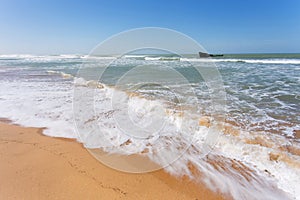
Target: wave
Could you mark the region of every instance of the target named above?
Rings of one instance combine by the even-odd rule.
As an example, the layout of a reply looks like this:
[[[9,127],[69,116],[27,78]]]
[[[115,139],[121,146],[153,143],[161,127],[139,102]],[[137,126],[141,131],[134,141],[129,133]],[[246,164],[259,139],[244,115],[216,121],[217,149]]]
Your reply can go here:
[[[22,55],[22,54],[20,55],[0,55],[0,60],[14,60],[22,62],[37,63],[37,62],[41,63],[56,62],[67,61],[67,62],[76,60],[80,61],[84,56],[72,54],[53,55],[34,55],[26,54]]]
[[[64,78],[73,78],[73,75],[60,71],[48,70],[47,73],[50,74],[57,74],[63,77]]]
[[[45,58],[78,58],[82,57],[81,55],[73,54],[68,54],[52,55],[41,55],[25,54],[2,54],[1,56],[0,54],[0,58],[14,58],[18,59],[19,57],[19,59],[34,58],[42,58],[40,59]]]
[[[249,133],[235,126],[228,123],[217,131],[221,133],[216,146],[209,156],[203,158],[199,158],[205,136],[210,127],[210,117],[197,115],[188,111],[181,111],[169,106],[163,101],[155,99],[148,99],[138,94],[123,91],[96,81],[88,81],[81,78],[68,79],[63,82],[41,82],[37,84],[33,82],[3,82],[0,92],[0,103],[6,106],[0,106],[1,117],[6,117],[21,125],[39,127],[47,127],[43,133],[47,135],[57,137],[75,138],[89,148],[101,148],[110,153],[117,153],[129,155],[134,154],[139,154],[147,156],[153,161],[163,166],[171,160],[167,160],[182,153],[182,148],[189,145],[189,137],[194,136],[195,140],[190,148],[175,162],[164,169],[176,176],[186,175],[193,179],[197,178],[197,173],[200,173],[198,178],[212,189],[229,195],[236,199],[246,199],[250,197],[254,199],[279,199],[300,198],[300,191],[296,188],[300,185],[299,158],[297,147],[281,135],[269,135],[263,136],[258,133]],[[136,120],[140,126],[148,127],[150,120],[164,119],[166,123],[163,131],[144,140],[136,140],[121,132],[114,123],[111,117],[115,115],[124,116],[121,112],[111,107],[111,101],[112,95],[117,95],[120,103],[125,103],[138,115],[132,115],[132,120]],[[85,113],[86,120],[82,123],[77,123],[78,127],[91,133],[78,136],[74,127],[73,107],[73,82],[83,94],[95,91],[95,113]],[[57,75],[66,76],[66,74],[56,71],[48,71],[49,75]],[[101,127],[103,133],[100,133],[94,129],[95,122]],[[178,131],[182,123],[185,127],[182,132]],[[104,142],[108,137],[111,142]],[[105,139],[102,134],[106,133]],[[22,83],[22,88],[18,87]],[[82,107],[83,112],[86,107]],[[163,147],[163,151],[159,150]],[[286,151],[294,148],[294,150]]]
[[[234,59],[226,58],[222,59],[204,58],[180,58],[180,61],[191,62],[233,62],[250,63],[254,63],[271,64],[300,64],[300,59]]]
[[[173,57],[175,56],[171,57],[147,57],[143,58],[146,60],[153,61],[176,61],[181,59],[178,57]]]
[[[139,59],[144,60],[147,55],[124,55],[123,58],[132,59]]]
[[[86,55],[81,57],[83,59],[88,59],[103,60],[113,60],[118,58],[114,56],[96,56]]]
[[[270,59],[249,59],[227,58],[189,58],[174,56],[161,56],[139,55],[125,55],[121,57],[125,59],[130,59],[150,61],[170,61],[193,62],[229,62],[242,63],[265,64],[293,64],[297,65],[300,64],[300,59],[286,59],[282,58]],[[51,55],[42,55],[20,54],[10,54],[8,55],[0,55],[0,60],[17,60],[34,61],[45,62],[54,61],[69,60],[76,59],[84,61],[85,60],[114,60],[119,57],[113,56],[106,56],[84,55],[71,54]]]

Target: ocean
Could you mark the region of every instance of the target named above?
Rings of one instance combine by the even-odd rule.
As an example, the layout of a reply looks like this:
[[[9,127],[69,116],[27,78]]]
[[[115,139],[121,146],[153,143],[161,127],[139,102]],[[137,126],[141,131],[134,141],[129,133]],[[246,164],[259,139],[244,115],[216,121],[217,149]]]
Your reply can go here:
[[[181,56],[164,54],[130,54],[123,56],[51,55],[44,56],[30,55],[0,55],[0,117],[9,119],[22,126],[45,128],[43,134],[54,137],[74,138],[92,151],[95,156],[94,150],[100,149],[110,154],[145,156],[175,176],[187,176],[196,181],[202,182],[214,191],[224,193],[236,199],[300,199],[300,54],[227,54],[222,57],[210,58],[200,58],[196,55],[185,55]],[[210,70],[215,66],[220,77],[216,81]],[[135,172],[144,172],[154,170],[146,167]],[[114,168],[123,170],[121,166],[105,163]],[[204,74],[195,69],[204,67]],[[197,177],[197,171],[202,175]]]

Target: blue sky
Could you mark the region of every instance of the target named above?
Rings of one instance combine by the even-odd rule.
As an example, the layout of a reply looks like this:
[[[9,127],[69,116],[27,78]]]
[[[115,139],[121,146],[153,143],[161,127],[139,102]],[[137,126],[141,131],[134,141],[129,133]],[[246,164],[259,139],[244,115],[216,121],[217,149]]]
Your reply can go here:
[[[142,1],[132,0],[80,1],[74,0],[70,1],[62,0],[1,0],[0,5],[0,54],[14,54],[21,53],[44,54],[83,53],[87,53],[100,42],[114,34],[133,28],[154,26],[173,29],[188,35],[197,41],[207,50],[212,53],[262,53],[270,52],[285,53],[300,53],[300,0],[294,0],[247,0],[227,0],[169,1]]]

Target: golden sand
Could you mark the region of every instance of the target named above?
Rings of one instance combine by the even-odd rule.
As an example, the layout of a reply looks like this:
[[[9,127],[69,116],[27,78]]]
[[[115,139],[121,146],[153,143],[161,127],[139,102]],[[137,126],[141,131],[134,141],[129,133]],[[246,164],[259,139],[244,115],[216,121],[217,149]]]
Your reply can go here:
[[[225,199],[219,194],[214,193],[202,185],[196,184],[191,181],[187,178],[176,178],[161,170],[154,172],[143,174],[132,174],[120,172],[107,167],[102,164],[92,157],[82,145],[72,140],[48,137],[41,134],[42,129],[21,127],[0,122],[0,199],[31,199],[121,199],[203,199],[207,200],[214,199]]]

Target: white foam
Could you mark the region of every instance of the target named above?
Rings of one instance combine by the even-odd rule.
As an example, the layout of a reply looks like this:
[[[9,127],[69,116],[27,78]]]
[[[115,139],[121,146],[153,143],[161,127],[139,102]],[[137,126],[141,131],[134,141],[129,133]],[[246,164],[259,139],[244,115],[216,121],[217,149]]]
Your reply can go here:
[[[61,71],[47,70],[47,73],[50,74],[56,74],[60,75],[64,78],[68,79],[69,78],[73,78],[73,75],[66,73],[65,73]]]
[[[127,58],[144,58],[148,55],[125,55],[122,57]]]
[[[162,165],[166,165],[173,159],[182,153],[179,149],[182,144],[189,145],[189,139],[186,139],[194,132],[197,137],[193,144],[195,148],[201,151],[204,133],[207,132],[207,128],[194,125],[198,123],[186,114],[184,119],[176,115],[164,116],[167,121],[159,135],[153,135],[147,140],[136,140],[127,135],[122,133],[115,125],[111,115],[112,108],[110,99],[111,95],[117,95],[113,88],[101,87],[96,93],[95,101],[97,117],[92,112],[87,112],[85,116],[87,120],[83,124],[77,123],[78,128],[94,134],[81,134],[79,138],[74,129],[72,106],[72,83],[70,82],[66,85],[60,85],[60,83],[45,83],[38,86],[31,83],[22,83],[24,88],[20,88],[21,83],[16,81],[2,84],[1,91],[1,117],[7,117],[24,126],[47,127],[44,133],[50,136],[72,138],[76,138],[90,148],[102,148],[109,152],[119,153],[128,155],[141,152],[151,144],[151,148],[148,155],[152,160]],[[254,183],[250,184],[245,178],[235,178],[235,176],[241,177],[233,168],[230,174],[215,169],[203,159],[199,159],[198,153],[191,151],[186,152],[181,159],[165,169],[171,173],[177,175],[190,174],[187,168],[187,163],[191,162],[204,173],[204,182],[213,189],[219,190],[234,197],[236,199],[242,199],[251,196],[255,199],[267,198],[272,199],[284,199],[288,197],[272,187],[276,187],[275,181],[278,181],[278,187],[288,192],[295,197],[299,196],[299,172],[282,163],[277,164],[268,160],[268,152],[271,150],[255,145],[248,145],[239,141],[223,135],[219,140],[217,148],[212,155],[222,155],[232,159],[234,158],[242,161],[251,168],[255,165],[259,171],[268,170],[275,178],[262,174],[255,174]],[[155,110],[160,103],[156,101],[142,99],[139,97],[133,97],[130,104],[133,105],[134,113],[151,113],[142,120],[139,125],[148,126],[149,120],[154,116],[159,118],[162,112]],[[82,90],[85,94],[97,88],[89,81],[79,78],[75,82]],[[120,91],[118,99],[121,102],[127,102],[129,97],[126,93]],[[100,135],[95,128],[95,119],[102,130]],[[129,139],[133,142],[127,145],[121,145]],[[181,129],[182,119],[186,128]],[[177,130],[188,130],[192,132],[179,131]],[[168,148],[165,148],[165,144],[169,144]],[[138,114],[132,117],[138,117]]]
[[[81,57],[84,59],[88,59],[103,60],[113,60],[117,59],[117,57],[111,56],[96,56],[86,55]]]
[[[2,54],[1,56],[0,54],[0,58],[17,59],[26,58],[38,57],[36,55],[26,54]]]
[[[1,94],[0,109],[1,116],[12,120],[16,123],[24,126],[35,127],[43,127],[47,128],[44,133],[53,136],[57,137],[76,138],[77,136],[74,128],[72,111],[72,84],[67,84],[61,85],[61,83],[50,82],[40,82],[38,85],[31,82],[25,82],[15,81],[11,82],[1,83],[0,94]]]
[[[180,58],[180,61],[193,62],[237,62],[254,63],[271,64],[300,64],[300,59],[228,59],[230,58],[226,59],[219,58],[221,59],[207,58]]]
[[[145,60],[159,60],[163,57],[145,57]]]
[[[254,133],[249,137],[249,133],[241,132],[241,137],[231,137],[221,136],[218,141],[217,149],[225,156],[230,158],[234,158],[255,167],[261,173],[267,170],[267,173],[273,176],[279,188],[287,192],[297,200],[300,196],[300,170],[298,167],[290,166],[286,163],[281,161],[271,161],[269,155],[270,152],[280,152],[277,148],[287,142],[285,138],[281,136],[275,135],[269,137],[274,137],[273,141],[278,143],[273,147],[275,148],[270,148],[263,146],[252,144],[247,144],[242,138],[256,137]],[[288,154],[294,161],[300,163],[300,157]],[[259,136],[259,134],[256,135]]]
[[[147,55],[144,59],[147,61],[173,61],[180,60],[180,58],[178,57],[162,57],[164,56],[158,57],[147,57]]]

